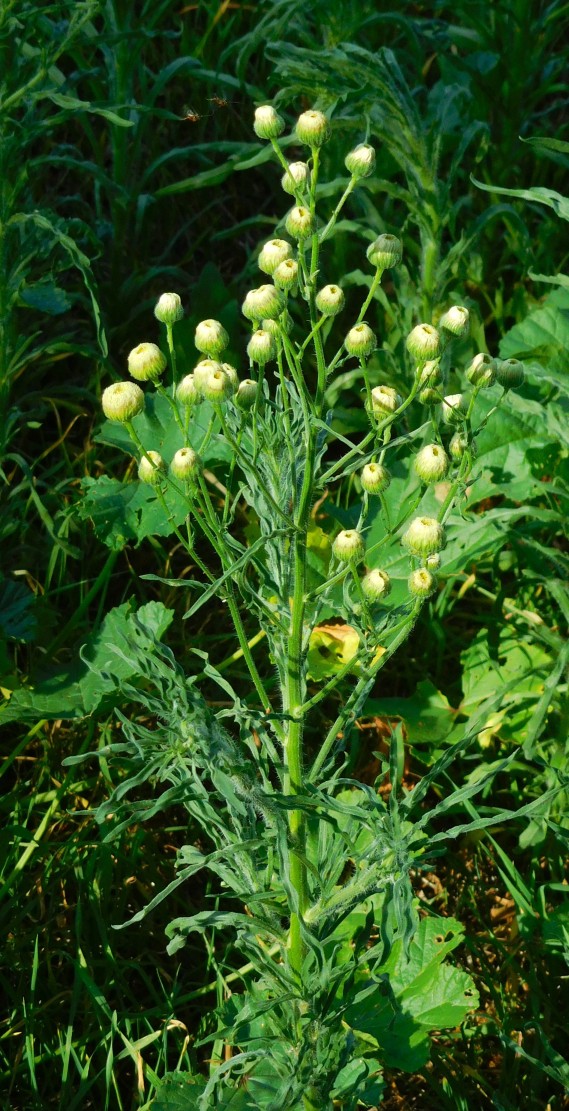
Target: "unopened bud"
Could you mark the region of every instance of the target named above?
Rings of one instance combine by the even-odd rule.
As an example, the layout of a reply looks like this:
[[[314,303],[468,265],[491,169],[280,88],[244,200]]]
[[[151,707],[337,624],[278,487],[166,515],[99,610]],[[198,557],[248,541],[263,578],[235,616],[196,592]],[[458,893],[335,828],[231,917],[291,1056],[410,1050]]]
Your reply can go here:
[[[356,178],[364,178],[369,176],[373,173],[376,163],[376,153],[374,148],[367,144],[361,144],[349,152],[345,159],[345,165],[349,173]]]
[[[366,255],[368,259],[373,265],[382,270],[390,269],[398,265],[402,259],[402,243],[397,237],[389,233],[382,233],[367,249]]]
[[[423,516],[413,519],[402,539],[403,544],[412,555],[425,556],[440,551],[445,546],[445,536],[443,526],[434,518]]]
[[[370,494],[379,495],[387,489],[391,481],[391,477],[389,471],[380,463],[371,462],[365,465],[362,470],[360,476],[361,485],[364,490]]]
[[[388,574],[384,571],[377,569],[373,569],[366,574],[361,582],[362,591],[369,600],[375,602],[385,599],[389,594],[391,590],[391,581]]]
[[[310,236],[314,230],[314,221],[309,209],[304,206],[295,206],[290,210],[285,219],[285,226],[288,233],[296,239],[301,240]]]
[[[292,323],[291,318],[287,316],[282,317],[279,321],[271,319],[263,318],[261,322],[261,328],[266,331],[277,340],[281,338],[281,333],[283,330],[288,333],[291,329]]]
[[[242,306],[242,313],[248,319],[256,322],[264,318],[277,319],[285,307],[285,303],[282,293],[271,284],[266,284],[248,292]]]
[[[338,534],[333,543],[332,548],[334,556],[340,561],[345,562],[358,562],[363,558],[365,551],[365,546],[361,534],[355,529],[343,530]]]
[[[281,180],[281,184],[284,191],[293,196],[297,193],[301,193],[308,187],[310,174],[308,165],[304,162],[298,162],[290,163],[287,170]]]
[[[467,334],[469,330],[469,310],[463,306],[453,306],[442,315],[438,323],[439,329],[443,329],[456,336],[463,336]]]
[[[408,587],[411,594],[420,598],[428,598],[436,589],[436,579],[427,568],[420,568],[413,571],[409,577],[408,582]]]
[[[425,561],[425,565],[428,570],[432,572],[436,571],[440,568],[441,564],[441,557],[439,553],[432,553],[426,557]]]
[[[479,353],[474,358],[466,372],[466,376],[469,382],[481,388],[487,388],[493,385],[496,379],[496,362],[487,353]]]
[[[278,138],[283,132],[285,128],[285,122],[272,106],[265,105],[259,107],[255,110],[253,128],[257,136],[261,139],[269,140]]]
[[[129,353],[127,362],[129,372],[133,378],[139,381],[156,381],[166,368],[168,360],[155,343],[145,343],[140,344]]]
[[[517,388],[523,384],[525,375],[525,370],[523,362],[513,358],[496,361],[496,376],[499,383],[505,389]]]
[[[301,114],[297,121],[295,130],[297,137],[302,144],[315,148],[321,147],[326,142],[330,135],[331,131],[329,121],[323,113],[317,110],[310,110]]]
[[[222,324],[218,320],[208,319],[199,323],[196,328],[194,341],[197,349],[201,352],[209,356],[216,358],[225,350],[229,343],[229,336]]]
[[[256,330],[252,335],[247,347],[247,353],[251,361],[263,365],[275,359],[277,354],[277,346],[274,337],[267,331],[261,328]]]
[[[453,460],[460,461],[469,447],[469,440],[467,434],[460,432],[456,432],[452,437],[449,444],[449,451]],[[473,449],[473,445],[471,445],[471,450]]]
[[[213,404],[220,404],[231,396],[234,391],[231,381],[220,365],[219,369],[211,371],[205,380],[202,387],[202,392],[207,401]]]
[[[316,296],[315,303],[319,312],[326,316],[334,316],[341,312],[344,307],[345,301],[345,297],[341,288],[337,285],[327,285],[320,290]]]
[[[374,333],[367,323],[363,322],[356,325],[350,330],[345,339],[344,344],[345,348],[349,355],[359,357],[365,357],[371,354],[377,348],[377,341]]]
[[[211,374],[219,371],[223,373],[223,369],[220,363],[213,359],[208,358],[198,362],[194,369],[193,373],[194,385],[200,395],[205,396],[204,392],[204,388]]]
[[[288,242],[281,239],[273,239],[266,243],[263,247],[258,257],[258,267],[265,273],[272,276],[276,268],[285,260],[292,256],[292,247]]]
[[[202,464],[199,456],[192,448],[185,447],[178,450],[175,454],[171,462],[170,467],[172,474],[177,478],[183,480],[196,477],[201,471]]]
[[[419,478],[425,483],[430,484],[441,481],[445,476],[448,470],[450,463],[449,459],[443,447],[439,444],[430,444],[422,448],[418,453],[414,461],[414,469]]]
[[[164,461],[162,457],[158,452],[150,450],[141,458],[138,469],[138,476],[141,481],[150,485],[159,485],[167,469]]]
[[[461,393],[445,396],[442,403],[442,411],[443,421],[448,424],[454,424],[461,423],[465,416],[466,412],[466,403],[464,397]]]
[[[179,321],[184,316],[180,296],[176,293],[167,292],[161,295],[154,309],[154,314],[157,319],[164,324],[171,325]]]
[[[199,404],[201,399],[201,395],[197,389],[193,374],[188,374],[181,379],[176,388],[176,396],[180,403],[188,408]]]
[[[426,324],[418,324],[411,332],[408,336],[406,342],[407,349],[413,358],[420,362],[425,362],[433,359],[440,353],[440,337],[438,332],[432,325]]]
[[[239,379],[237,371],[231,364],[224,362],[221,365],[224,372],[230,384],[231,389],[231,393],[236,393],[239,385]]]
[[[439,360],[435,360],[427,361],[422,368],[417,368],[416,373],[419,373],[419,383],[421,387],[430,387],[442,384],[442,378]]]
[[[386,385],[381,385],[371,390],[372,406],[372,411],[375,416],[383,417],[392,415],[402,404],[402,399],[395,389]]]
[[[295,289],[298,279],[298,263],[292,259],[286,259],[277,266],[272,275],[276,287],[284,291],[290,291]]]
[[[101,402],[104,414],[107,419],[121,423],[129,422],[144,410],[144,393],[134,382],[127,381],[112,384],[103,391]]]
[[[239,385],[236,396],[235,401],[238,407],[245,411],[249,410],[254,406],[258,392],[258,383],[251,379],[243,379]]]

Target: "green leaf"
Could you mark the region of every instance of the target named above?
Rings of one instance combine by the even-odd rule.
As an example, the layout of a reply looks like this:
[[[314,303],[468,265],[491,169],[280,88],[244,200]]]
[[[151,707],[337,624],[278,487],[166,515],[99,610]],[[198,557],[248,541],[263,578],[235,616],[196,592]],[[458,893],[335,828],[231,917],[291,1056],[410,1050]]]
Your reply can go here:
[[[77,506],[77,513],[81,520],[91,519],[96,536],[112,550],[122,550],[131,540],[140,543],[146,536],[167,536],[183,522],[188,512],[187,500],[169,487],[164,491],[164,499],[168,508],[167,514],[153,487],[136,480],[127,484],[104,475],[97,479],[85,478],[82,483],[83,498]]]
[[[22,583],[5,580],[0,577],[0,632],[6,637],[27,643],[33,640],[36,634],[37,622],[35,611],[36,597],[28,587]]]
[[[541,307],[532,312],[520,323],[514,326],[503,338],[500,343],[500,358],[531,358],[546,363],[546,369],[562,370],[567,389],[566,364],[565,352],[569,347],[569,291],[563,288],[554,291],[546,297]]]
[[[401,718],[404,722],[408,742],[413,745],[436,745],[444,741],[454,727],[456,714],[445,696],[428,680],[423,680],[418,683],[415,693],[408,698],[369,699],[364,706],[362,717],[375,716],[393,718]]]
[[[32,308],[50,315],[59,315],[65,313],[72,305],[65,291],[50,282],[38,282],[40,283],[26,285],[19,292],[20,299],[27,307]]]
[[[168,464],[178,449],[183,445],[181,432],[174,418],[172,407],[166,398],[155,392],[147,392],[145,399],[145,410],[133,420],[133,426],[145,449],[158,451]],[[96,441],[115,447],[130,456],[134,455],[134,446],[124,426],[116,422],[105,421],[95,437]],[[214,412],[210,404],[204,401],[192,414],[189,429],[188,438],[191,447],[198,451]],[[230,460],[232,453],[230,447],[222,437],[214,435],[203,455],[203,462],[208,463]]]
[[[68,95],[56,93],[50,91],[45,94],[47,98],[59,107],[74,112],[83,111],[101,116],[116,125],[125,128],[129,128],[134,126],[134,121],[119,116],[116,112],[106,108],[97,106],[89,101],[84,101]]]
[[[487,192],[514,197],[543,204],[553,209],[559,217],[565,220],[569,220],[569,199],[553,190],[542,187],[535,187],[527,189],[511,189],[482,183],[470,175],[470,179],[474,185]]]
[[[176,1071],[166,1075],[161,1082],[156,1096],[152,1103],[152,1111],[199,1111],[199,1101],[207,1082],[201,1077]]]

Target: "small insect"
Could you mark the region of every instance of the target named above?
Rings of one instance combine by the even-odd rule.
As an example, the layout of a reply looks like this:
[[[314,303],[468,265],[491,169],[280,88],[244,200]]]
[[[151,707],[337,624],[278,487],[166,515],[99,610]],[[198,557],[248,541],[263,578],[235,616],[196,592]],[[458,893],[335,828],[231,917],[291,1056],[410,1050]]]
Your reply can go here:
[[[214,104],[218,108],[228,108],[232,102],[228,99],[217,94],[215,94],[209,98],[209,103]]]
[[[181,118],[190,122],[195,123],[199,121],[202,117],[202,114],[198,113],[194,108],[184,105],[182,110],[183,114]]]

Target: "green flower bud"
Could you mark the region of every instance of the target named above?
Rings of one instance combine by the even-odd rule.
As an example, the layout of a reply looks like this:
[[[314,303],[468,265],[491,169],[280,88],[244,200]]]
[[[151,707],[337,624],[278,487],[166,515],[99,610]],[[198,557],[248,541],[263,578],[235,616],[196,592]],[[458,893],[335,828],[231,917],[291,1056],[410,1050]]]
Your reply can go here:
[[[382,233],[367,249],[366,254],[368,259],[373,265],[382,270],[390,269],[398,265],[402,259],[402,242],[395,236],[388,233]]]
[[[347,335],[344,342],[344,346],[349,355],[359,357],[365,357],[371,354],[377,348],[377,341],[374,333],[367,323],[363,322],[353,327]]]
[[[411,554],[419,556],[426,556],[441,550],[445,544],[445,536],[443,526],[435,519],[424,515],[413,519],[402,539],[403,544]]]
[[[349,152],[345,159],[345,165],[349,173],[356,178],[364,178],[370,176],[375,169],[376,161],[376,153],[374,148],[367,144],[361,144]]]
[[[286,326],[284,320],[280,321],[264,318],[261,322],[261,328],[272,336],[275,340],[279,340],[281,337],[281,330],[290,331],[290,321],[286,319]]]
[[[292,256],[292,247],[288,242],[281,239],[273,239],[266,243],[263,247],[258,257],[258,267],[265,273],[272,276],[278,265]]]
[[[128,381],[111,384],[103,392],[101,401],[104,414],[107,419],[121,423],[129,422],[144,410],[144,393],[135,383]]]
[[[365,465],[362,470],[360,475],[360,479],[362,487],[367,493],[378,495],[387,489],[391,481],[391,477],[389,471],[380,463],[371,462]]]
[[[424,405],[433,405],[440,401],[440,396],[437,390],[429,387],[419,392],[418,397],[419,402]]]
[[[439,359],[427,361],[421,369],[417,368],[416,373],[419,373],[419,383],[421,387],[434,387],[442,384],[442,378]]]
[[[140,344],[128,354],[128,370],[132,377],[139,381],[157,380],[167,366],[167,359],[156,344],[144,342]]]
[[[285,226],[288,233],[296,239],[301,240],[310,236],[314,230],[314,221],[309,209],[303,206],[295,206],[290,210],[285,219]]]
[[[238,407],[245,411],[249,410],[254,406],[258,392],[258,383],[251,379],[243,379],[239,385],[235,401]]]
[[[487,388],[493,385],[496,379],[496,365],[495,360],[485,353],[479,353],[475,357],[466,372],[466,376],[469,382],[476,386],[483,388]]]
[[[200,395],[205,396],[204,391],[205,386],[211,374],[218,371],[223,373],[223,369],[220,363],[213,359],[208,358],[198,362],[194,369],[193,374],[194,386]]]
[[[468,436],[462,432],[456,432],[452,437],[449,446],[449,451],[452,459],[458,462],[462,459],[469,446]],[[471,450],[473,450],[473,445],[471,445]]]
[[[428,570],[432,572],[436,571],[440,568],[441,564],[441,557],[439,553],[432,553],[426,557],[425,561],[425,565]]]
[[[256,135],[261,139],[269,140],[278,138],[283,132],[285,128],[285,122],[272,106],[265,105],[259,107],[255,110],[253,126]]]
[[[194,342],[198,351],[215,358],[220,355],[225,350],[229,343],[229,336],[222,324],[218,321],[212,319],[208,319],[199,323],[196,328]]]
[[[439,329],[443,329],[456,336],[463,336],[467,334],[469,330],[469,313],[468,309],[462,306],[453,306],[442,315],[438,323]]]
[[[200,457],[194,450],[188,447],[185,447],[178,450],[175,454],[171,462],[170,467],[172,474],[178,479],[182,480],[194,478],[201,472],[202,464]]]
[[[304,162],[299,161],[289,164],[287,172],[282,176],[281,183],[282,187],[285,192],[293,196],[297,193],[301,193],[309,187],[310,174],[308,165]]]
[[[406,342],[407,349],[413,358],[420,362],[425,362],[433,359],[440,353],[440,337],[438,332],[432,325],[426,324],[418,324],[411,332],[408,336]]]
[[[286,259],[277,266],[273,273],[273,280],[277,288],[283,290],[293,290],[296,286],[298,279],[298,263],[292,259]]]
[[[408,582],[408,587],[411,594],[420,598],[428,598],[436,589],[436,578],[425,568],[420,568],[413,571],[409,577]]]
[[[188,374],[181,379],[176,388],[176,396],[180,403],[188,408],[197,405],[201,400],[201,396],[196,386],[193,374]]]
[[[161,322],[165,324],[173,324],[179,321],[184,315],[180,297],[178,294],[169,292],[161,295],[155,307],[154,312],[155,317]]]
[[[525,370],[523,362],[513,358],[496,361],[496,374],[497,380],[502,387],[507,390],[520,387],[523,383],[525,375]]]
[[[255,322],[264,318],[277,319],[283,311],[285,304],[282,293],[271,284],[265,284],[253,290],[248,293],[242,306],[242,313],[248,319]]]
[[[391,387],[381,385],[371,390],[372,406],[372,411],[375,416],[381,417],[390,416],[399,408],[402,403],[402,399],[395,389]]]
[[[360,583],[364,594],[370,601],[375,602],[385,599],[391,591],[391,581],[387,573],[378,569],[373,569],[366,574]]]
[[[205,398],[213,404],[220,404],[228,399],[233,394],[233,387],[229,378],[220,365],[219,370],[212,370],[204,381],[202,388],[202,392]]]
[[[158,452],[149,450],[146,455],[141,458],[138,468],[138,476],[141,481],[147,484],[155,486],[160,484],[167,469],[164,460]]]
[[[448,470],[450,463],[449,459],[443,447],[438,444],[429,444],[422,448],[418,453],[414,461],[414,469],[419,478],[427,484],[435,483],[441,481],[445,476]]]
[[[263,365],[275,359],[277,354],[277,346],[274,337],[267,331],[261,328],[256,330],[253,334],[247,346],[247,353],[251,361]]]
[[[221,364],[224,372],[229,381],[231,389],[231,393],[236,393],[239,385],[239,379],[237,371],[231,364],[225,362]]]
[[[329,121],[323,113],[317,110],[310,110],[301,114],[296,123],[296,136],[300,142],[313,148],[319,148],[326,142],[330,135],[331,131]]]
[[[326,316],[334,316],[341,312],[344,307],[345,301],[345,297],[341,288],[337,285],[327,285],[320,290],[316,296],[315,303],[319,312]]]
[[[461,423],[466,413],[466,403],[464,397],[461,393],[445,396],[442,403],[442,411],[443,421],[448,424],[454,424]]]
[[[365,551],[365,546],[361,534],[355,529],[342,530],[333,541],[332,548],[334,556],[341,562],[358,562],[363,558]]]

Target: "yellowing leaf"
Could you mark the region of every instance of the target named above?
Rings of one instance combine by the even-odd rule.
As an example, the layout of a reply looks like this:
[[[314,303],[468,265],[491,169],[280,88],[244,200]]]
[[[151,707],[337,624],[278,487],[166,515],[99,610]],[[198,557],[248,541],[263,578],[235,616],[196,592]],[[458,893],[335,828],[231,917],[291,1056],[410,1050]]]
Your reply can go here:
[[[353,627],[345,624],[324,624],[315,627],[311,633],[308,652],[308,678],[318,681],[332,676],[338,672],[357,655],[360,643],[359,635]]]

